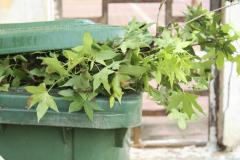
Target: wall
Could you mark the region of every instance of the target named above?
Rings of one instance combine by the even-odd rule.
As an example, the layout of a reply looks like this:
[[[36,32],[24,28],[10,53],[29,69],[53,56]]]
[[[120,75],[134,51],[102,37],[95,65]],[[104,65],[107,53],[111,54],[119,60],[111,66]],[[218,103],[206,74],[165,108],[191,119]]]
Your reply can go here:
[[[231,63],[226,63],[224,67],[223,76],[223,108],[224,115],[223,124],[223,144],[230,148],[232,148],[240,144],[240,76],[238,76],[235,70],[236,70],[236,65]],[[240,30],[240,24],[239,20],[240,14],[240,4],[239,4],[232,7],[226,9],[225,20],[228,23],[232,24],[235,28],[235,29]],[[240,42],[234,44],[238,47],[240,54]]]
[[[0,0],[0,23],[4,23],[23,22],[29,22],[38,21],[53,20],[54,18],[54,9],[53,0]]]

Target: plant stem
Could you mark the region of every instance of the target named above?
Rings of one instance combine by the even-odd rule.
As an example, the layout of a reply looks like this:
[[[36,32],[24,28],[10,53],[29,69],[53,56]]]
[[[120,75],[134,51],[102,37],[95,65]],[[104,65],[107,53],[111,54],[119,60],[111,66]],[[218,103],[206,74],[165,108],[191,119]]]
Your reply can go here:
[[[163,0],[160,4],[157,15],[156,24],[156,37],[158,33],[159,20],[160,12],[163,5],[164,4],[165,4],[167,0]]]
[[[226,8],[231,7],[235,5],[240,4],[240,2],[235,2],[237,3],[232,3],[228,5],[221,7],[211,11],[209,12],[216,12]],[[185,21],[185,25],[190,23],[208,14],[209,13],[206,13],[202,14],[186,22]],[[177,28],[180,26],[175,27]]]
[[[66,77],[62,78],[61,78],[54,82],[48,90],[49,93],[50,91],[58,82],[60,82],[61,81]]]

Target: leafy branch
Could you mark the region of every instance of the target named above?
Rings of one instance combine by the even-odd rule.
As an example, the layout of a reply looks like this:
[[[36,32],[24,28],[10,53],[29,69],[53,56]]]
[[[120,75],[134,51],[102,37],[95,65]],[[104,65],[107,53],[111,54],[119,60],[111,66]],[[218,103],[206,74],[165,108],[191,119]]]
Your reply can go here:
[[[175,24],[174,32],[168,28],[160,27],[161,31],[157,36],[153,36],[148,30],[151,25],[133,20],[125,27],[126,33],[124,37],[101,43],[96,42],[90,33],[85,33],[83,37],[83,44],[67,50],[62,50],[32,53],[27,53],[20,55],[0,56],[0,91],[7,91],[9,87],[25,87],[26,91],[31,94],[28,100],[29,109],[36,106],[38,121],[46,114],[48,109],[59,111],[53,96],[60,96],[69,101],[70,101],[69,112],[84,111],[91,121],[94,119],[94,111],[101,109],[94,100],[98,96],[102,95],[109,98],[109,107],[113,108],[115,103],[121,103],[121,98],[129,93],[147,92],[156,102],[165,106],[168,112],[169,116],[177,120],[179,127],[186,128],[186,122],[194,118],[199,113],[203,113],[202,108],[198,105],[196,96],[190,93],[186,93],[183,86],[191,84],[192,89],[195,90],[208,87],[208,83],[211,78],[211,65],[215,64],[219,70],[223,67],[225,59],[237,64],[237,70],[240,74],[240,60],[239,56],[235,56],[236,48],[233,44],[236,40],[240,39],[240,34],[227,24],[219,24],[219,16],[214,12],[210,12],[200,7],[189,8],[186,17],[186,23],[182,28]],[[156,81],[159,87],[155,88],[148,83],[152,80]],[[199,45],[200,51],[205,54],[201,57],[194,48]],[[57,90],[59,93],[52,93]]]

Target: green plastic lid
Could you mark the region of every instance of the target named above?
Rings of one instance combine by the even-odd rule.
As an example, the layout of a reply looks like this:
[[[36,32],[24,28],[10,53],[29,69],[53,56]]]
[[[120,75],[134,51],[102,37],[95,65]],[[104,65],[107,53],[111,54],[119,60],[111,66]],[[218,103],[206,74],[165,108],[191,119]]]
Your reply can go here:
[[[88,20],[74,19],[69,20],[62,20],[43,22],[24,23],[6,24],[0,24],[0,55],[7,54],[26,52],[49,50],[64,49],[71,48],[76,46],[82,44],[82,38],[84,33],[87,32],[91,33],[95,40],[99,42],[105,42],[103,41],[114,39],[114,38],[123,36],[125,31],[122,27],[105,25],[101,24],[94,24],[92,21]]]

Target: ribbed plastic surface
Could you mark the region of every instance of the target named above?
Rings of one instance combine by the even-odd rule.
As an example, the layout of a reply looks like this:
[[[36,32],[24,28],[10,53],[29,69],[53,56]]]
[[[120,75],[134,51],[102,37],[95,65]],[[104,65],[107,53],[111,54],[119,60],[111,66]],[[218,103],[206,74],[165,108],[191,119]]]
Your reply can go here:
[[[72,20],[63,20],[43,22],[26,23],[8,24],[0,24],[0,55],[7,54],[27,52],[49,50],[62,49],[71,48],[81,44],[82,42],[83,33],[87,32],[91,33],[95,40],[101,42],[115,38],[123,35],[125,30],[121,27],[113,26],[99,24],[95,24],[88,20],[82,20],[74,19]]]
[[[26,107],[28,95],[12,93],[8,93],[0,92],[0,124],[13,124],[36,125],[57,126],[66,127],[89,128],[106,129],[121,128],[125,128],[134,127],[140,125],[141,121],[141,111],[142,99],[141,95],[128,95],[122,98],[122,104],[116,103],[112,110],[109,107],[109,100],[106,98],[97,98],[96,101],[103,111],[95,111],[93,121],[89,120],[85,113],[81,112],[69,113],[68,110],[69,102],[64,100],[61,98],[57,98],[56,101],[60,111],[59,113],[49,110],[47,114],[38,122],[35,109],[27,110]]]

